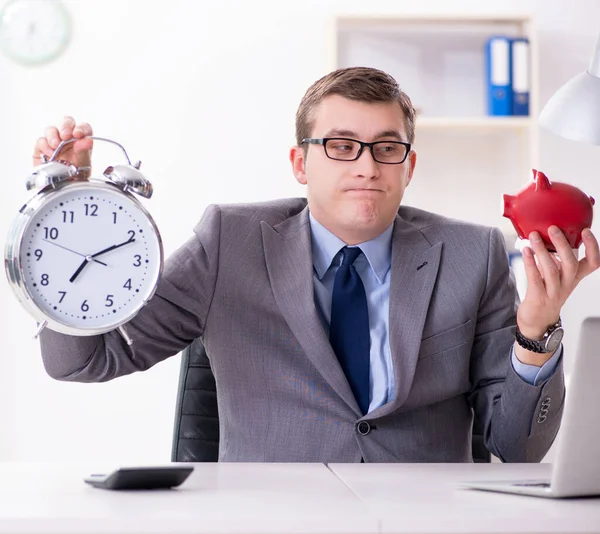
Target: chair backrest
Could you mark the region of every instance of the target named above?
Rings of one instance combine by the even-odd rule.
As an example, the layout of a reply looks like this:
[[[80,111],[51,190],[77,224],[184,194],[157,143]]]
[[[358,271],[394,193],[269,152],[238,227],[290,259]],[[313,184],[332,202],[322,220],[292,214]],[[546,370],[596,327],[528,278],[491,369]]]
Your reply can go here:
[[[216,395],[216,384],[205,349],[201,340],[197,339],[182,352],[179,385],[177,399],[171,459],[175,462],[209,462],[218,461],[219,432],[218,411]],[[476,420],[473,427],[472,444],[473,460],[478,463],[486,463],[491,461],[491,456],[484,444],[482,429]]]
[[[204,346],[200,339],[197,339],[182,352],[181,367],[177,397],[173,439],[171,459],[176,462],[218,462],[219,434],[219,427],[215,380],[210,365]]]
[[[491,454],[488,450],[485,445],[483,433],[483,428],[476,417],[473,424],[472,437],[472,451],[473,461],[476,463],[491,463]]]

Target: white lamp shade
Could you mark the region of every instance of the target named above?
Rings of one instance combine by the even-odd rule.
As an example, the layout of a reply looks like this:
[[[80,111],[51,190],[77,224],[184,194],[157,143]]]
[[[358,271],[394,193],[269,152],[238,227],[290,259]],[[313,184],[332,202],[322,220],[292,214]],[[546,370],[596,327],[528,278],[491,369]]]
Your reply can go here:
[[[587,71],[576,76],[570,80],[553,95],[542,110],[538,121],[541,126],[562,137],[574,140],[600,144],[600,33],[596,40],[591,60]]]
[[[539,124],[559,136],[577,141],[589,142],[595,144],[600,144],[600,78],[584,72],[571,79],[552,96],[541,112],[539,118]]]

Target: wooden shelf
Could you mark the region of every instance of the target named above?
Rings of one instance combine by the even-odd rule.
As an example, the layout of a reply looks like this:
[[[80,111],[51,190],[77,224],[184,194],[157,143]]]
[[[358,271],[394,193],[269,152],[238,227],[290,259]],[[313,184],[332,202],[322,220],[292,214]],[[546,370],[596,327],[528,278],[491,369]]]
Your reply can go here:
[[[530,116],[516,117],[439,117],[417,116],[416,125],[418,129],[450,128],[475,129],[511,129],[526,129],[532,126],[533,122]]]
[[[352,25],[357,24],[362,26],[366,23],[370,23],[380,25],[391,24],[396,25],[400,23],[415,24],[454,24],[473,24],[477,25],[486,24],[528,24],[532,19],[532,14],[492,14],[488,15],[482,14],[412,14],[408,13],[404,14],[385,14],[370,13],[366,14],[353,14],[336,16],[336,20],[338,24],[347,25]]]

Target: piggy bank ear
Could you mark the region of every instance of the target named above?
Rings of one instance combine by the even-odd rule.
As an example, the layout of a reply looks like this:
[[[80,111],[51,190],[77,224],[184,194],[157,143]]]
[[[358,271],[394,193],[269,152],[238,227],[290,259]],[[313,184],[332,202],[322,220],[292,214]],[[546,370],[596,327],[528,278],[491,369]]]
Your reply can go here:
[[[536,191],[542,190],[546,190],[551,188],[551,184],[549,180],[543,172],[533,169],[534,179],[536,186]]]

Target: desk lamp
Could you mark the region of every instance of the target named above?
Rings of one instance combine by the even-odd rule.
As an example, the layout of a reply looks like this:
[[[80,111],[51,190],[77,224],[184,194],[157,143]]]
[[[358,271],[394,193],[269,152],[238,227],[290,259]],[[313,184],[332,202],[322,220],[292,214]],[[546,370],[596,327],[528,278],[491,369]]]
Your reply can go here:
[[[593,144],[600,144],[600,33],[596,40],[592,56],[587,70],[575,76],[559,89],[550,99],[541,111],[538,121],[541,126],[558,135],[571,140],[589,142]]]

